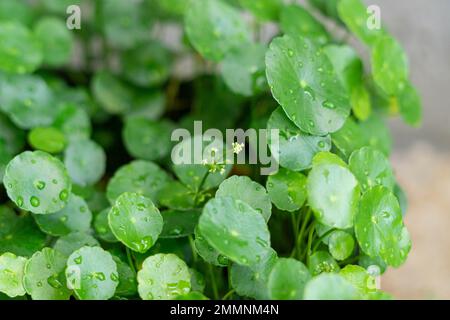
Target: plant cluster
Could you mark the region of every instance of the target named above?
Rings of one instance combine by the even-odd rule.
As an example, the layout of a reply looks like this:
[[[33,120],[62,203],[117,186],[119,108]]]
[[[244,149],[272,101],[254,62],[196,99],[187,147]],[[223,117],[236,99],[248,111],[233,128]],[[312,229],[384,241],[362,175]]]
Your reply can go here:
[[[378,288],[376,279],[388,266],[399,267],[406,259],[412,245],[403,220],[407,202],[388,161],[392,142],[383,118],[399,114],[408,124],[419,125],[421,114],[420,97],[408,79],[408,63],[403,49],[384,27],[372,30],[366,23],[370,16],[361,0],[309,0],[306,6],[281,0],[37,0],[1,0],[0,5],[0,181],[0,298],[63,299],[374,299],[387,299],[391,296]],[[203,128],[279,129],[278,171],[268,177],[260,174],[259,165],[205,164],[172,164],[171,157],[173,128],[192,129],[194,120],[202,121]],[[81,6],[81,29],[68,30],[66,8],[75,3]],[[352,35],[360,40],[371,59],[367,64],[347,42]],[[241,152],[245,145],[234,144],[235,153]],[[276,150],[271,140],[266,147]]]

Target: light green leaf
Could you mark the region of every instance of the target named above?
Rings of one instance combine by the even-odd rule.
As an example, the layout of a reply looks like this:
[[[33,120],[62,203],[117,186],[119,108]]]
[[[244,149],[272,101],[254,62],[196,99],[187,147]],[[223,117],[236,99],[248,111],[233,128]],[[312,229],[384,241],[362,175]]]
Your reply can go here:
[[[96,215],[94,221],[94,226],[97,236],[102,240],[108,242],[118,242],[118,240],[113,234],[109,225],[108,219],[108,215],[111,208],[106,208]]]
[[[351,172],[347,168],[334,164],[321,164],[313,167],[308,176],[307,190],[308,192],[308,202],[312,209],[316,218],[319,222],[328,226],[344,229],[353,226],[353,218],[358,209],[359,194],[360,190],[357,181]]]
[[[301,262],[292,258],[279,258],[273,267],[268,280],[268,285],[269,295],[271,299],[284,300],[298,300],[303,299],[305,285],[311,277],[308,268]]]
[[[191,288],[190,277],[189,270],[185,262],[173,254],[157,254],[147,258],[143,263],[142,268],[138,273],[137,277],[138,283],[138,290],[140,297],[144,300],[164,300],[173,299],[179,295],[188,294]]]
[[[0,255],[0,292],[4,293],[10,297],[13,297],[25,295],[26,292],[23,286],[22,280],[24,275],[24,269],[27,259],[23,257],[17,256],[8,252]]]
[[[274,97],[283,108],[287,115],[302,131],[315,135],[325,135],[341,128],[350,112],[349,98],[345,90],[339,81],[328,58],[320,47],[309,39],[295,36],[286,35],[275,39],[271,42],[269,50],[266,54],[266,72],[270,88]]]
[[[161,215],[158,210],[150,199],[136,193],[130,193],[126,192],[117,198],[108,215],[108,219],[111,230],[115,237],[128,247],[133,250],[141,253],[145,252],[153,246],[161,232],[163,227],[163,220]]]
[[[355,229],[356,237],[361,248],[365,253],[372,257],[380,256],[387,264],[396,267],[400,266],[406,259],[411,247],[411,244],[408,232],[402,221],[401,210],[398,201],[393,193],[388,189],[382,186],[375,186],[369,190],[362,196],[359,211],[355,217]]]
[[[64,150],[66,142],[64,134],[59,130],[55,128],[51,127],[37,127],[29,132],[28,139],[30,145],[35,149],[40,150],[51,153],[58,153]]]
[[[51,214],[39,215],[34,215],[36,222],[41,230],[50,235],[55,236],[59,236],[66,235],[72,232],[86,232],[89,230],[92,219],[92,214],[84,199],[72,193],[69,197],[67,205],[59,211]]]
[[[241,18],[238,10],[232,7],[222,0],[198,0],[191,2],[185,15],[185,30],[190,41],[196,50],[203,56],[208,59],[215,61],[220,61],[231,49],[239,47],[245,43],[249,42],[249,36],[248,27]]]
[[[44,152],[40,151],[25,151],[14,158],[8,165],[5,171],[4,182],[9,198],[20,208],[38,214],[48,214],[56,212],[65,207],[68,201],[71,189],[71,183],[64,165],[59,160]]]
[[[299,129],[286,115],[281,107],[278,107],[272,114],[269,119],[267,125],[268,132],[275,129],[279,129],[278,146],[272,139],[271,135],[269,135],[269,146],[274,154],[275,151],[273,143],[279,148],[278,159],[281,166],[294,171],[301,171],[311,167],[311,162],[315,154],[321,151],[328,151],[331,147],[331,139],[329,135],[322,137],[306,134]]]
[[[307,180],[305,176],[301,173],[282,168],[280,168],[277,173],[268,177],[266,185],[269,196],[272,201],[278,209],[292,212],[301,208],[306,200],[306,184]]]
[[[85,246],[73,252],[69,257],[67,261],[67,267],[65,271],[68,289],[73,289],[77,298],[81,300],[106,300],[111,298],[114,294],[119,282],[119,278],[116,265],[110,253],[99,247],[89,247]]]
[[[360,299],[358,292],[355,287],[341,276],[337,274],[329,273],[323,273],[310,280],[306,286],[304,296],[305,300],[353,300]]]
[[[67,288],[64,271],[66,266],[66,257],[62,254],[55,250],[50,248],[45,248],[40,251],[38,251],[29,259],[25,265],[23,282],[26,292],[31,296],[33,300],[68,300],[71,295],[71,291]]]
[[[355,246],[355,241],[352,235],[344,231],[340,230],[335,230],[337,231],[332,232],[328,238],[328,247],[331,255],[337,260],[343,260],[349,257],[353,253]]]
[[[344,168],[348,168],[348,167],[344,160],[343,160],[337,155],[333,153],[326,151],[322,152],[320,152],[315,155],[312,161],[312,163],[313,167],[318,166],[322,164],[333,164],[344,167]]]

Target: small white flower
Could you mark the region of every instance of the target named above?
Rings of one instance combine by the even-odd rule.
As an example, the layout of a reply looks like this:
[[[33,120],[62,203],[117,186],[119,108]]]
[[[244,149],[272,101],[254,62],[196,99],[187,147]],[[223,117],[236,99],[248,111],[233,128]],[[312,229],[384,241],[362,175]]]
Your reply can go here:
[[[236,154],[238,154],[243,150],[244,144],[242,143],[233,142],[232,144],[233,152]]]

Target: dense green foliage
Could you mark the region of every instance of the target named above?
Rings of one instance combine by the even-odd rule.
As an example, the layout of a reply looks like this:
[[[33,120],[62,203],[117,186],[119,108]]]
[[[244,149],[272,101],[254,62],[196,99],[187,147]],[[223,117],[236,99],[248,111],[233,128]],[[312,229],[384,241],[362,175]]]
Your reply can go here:
[[[399,115],[410,125],[421,124],[420,96],[408,79],[408,60],[401,46],[384,27],[371,31],[365,23],[369,17],[361,0],[310,0],[305,7],[282,0],[149,0],[135,1],[113,0],[36,0],[1,0],[0,5],[0,213],[0,298],[59,299],[295,299],[390,299],[376,284],[376,279],[388,266],[399,267],[406,260],[412,244],[403,221],[405,199],[390,164],[391,139],[384,118]],[[203,128],[279,129],[279,145],[271,139],[262,147],[277,153],[280,169],[269,176],[260,175],[260,165],[219,163],[175,164],[171,162],[171,130],[181,127],[193,132],[195,120],[202,121]],[[68,4],[81,4],[81,29],[69,30],[66,26]],[[368,66],[346,40],[354,34],[364,45]],[[277,26],[274,36],[264,32],[267,22]],[[196,136],[185,144],[197,144]]]

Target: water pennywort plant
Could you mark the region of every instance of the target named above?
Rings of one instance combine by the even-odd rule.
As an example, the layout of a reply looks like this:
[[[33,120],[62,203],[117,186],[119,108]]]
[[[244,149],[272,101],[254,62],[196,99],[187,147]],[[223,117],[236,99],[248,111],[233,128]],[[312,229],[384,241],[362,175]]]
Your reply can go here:
[[[404,51],[385,26],[368,28],[370,12],[360,0],[310,0],[303,6],[281,0],[149,0],[133,1],[111,0],[43,0],[33,1],[1,0],[0,9],[0,180],[0,298],[63,299],[361,299],[388,299],[392,297],[380,289],[378,277],[389,267],[400,267],[406,260],[412,244],[403,220],[407,201],[390,166],[391,138],[384,118],[400,115],[409,125],[421,124],[420,97],[408,78],[408,63]],[[277,132],[261,145],[251,134],[229,144],[232,156],[249,157],[248,145],[258,146],[260,154],[273,156],[279,169],[266,176],[260,170],[266,163],[219,161],[214,157],[223,151],[212,144],[208,158],[195,162],[174,162],[171,157],[175,144],[170,138],[177,128],[190,135],[187,144],[206,143],[195,134],[195,122],[226,137],[226,129]],[[66,28],[67,6],[81,6],[80,28]],[[362,42],[371,61],[367,65],[346,40],[353,35]],[[274,37],[263,31],[268,21],[277,26]]]

